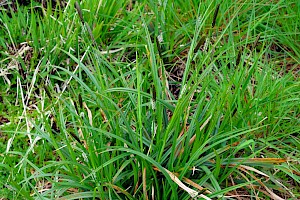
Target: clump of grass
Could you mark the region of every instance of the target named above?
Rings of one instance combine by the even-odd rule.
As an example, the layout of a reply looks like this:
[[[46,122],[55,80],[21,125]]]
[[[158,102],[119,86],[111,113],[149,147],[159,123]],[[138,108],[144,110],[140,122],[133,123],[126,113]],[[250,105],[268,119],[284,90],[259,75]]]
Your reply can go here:
[[[295,41],[299,41],[299,34],[296,2],[239,1],[234,4],[228,1],[199,2],[165,1],[105,1],[95,2],[87,0],[83,2],[67,1],[65,8],[49,9],[41,6],[42,15],[36,13],[32,6],[19,8],[17,13],[1,13],[2,38],[0,42],[2,51],[1,58],[1,92],[1,96],[7,104],[1,114],[11,122],[1,125],[3,148],[1,156],[1,198],[16,199],[79,199],[84,198],[117,199],[210,199],[261,198],[283,199],[299,197],[299,104],[299,81],[297,72],[299,48]],[[283,25],[286,19],[290,26]]]

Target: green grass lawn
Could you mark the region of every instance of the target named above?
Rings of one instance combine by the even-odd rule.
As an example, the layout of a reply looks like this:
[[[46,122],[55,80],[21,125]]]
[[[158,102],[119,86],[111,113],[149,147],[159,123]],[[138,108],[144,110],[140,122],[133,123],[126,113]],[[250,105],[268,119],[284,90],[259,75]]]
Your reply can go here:
[[[56,199],[60,200],[79,199],[181,199],[300,199],[300,2],[296,0],[240,0],[236,1],[164,0],[87,0],[79,2],[68,0],[56,5],[52,2],[43,5],[34,1],[21,5],[5,0],[0,5],[0,199]]]

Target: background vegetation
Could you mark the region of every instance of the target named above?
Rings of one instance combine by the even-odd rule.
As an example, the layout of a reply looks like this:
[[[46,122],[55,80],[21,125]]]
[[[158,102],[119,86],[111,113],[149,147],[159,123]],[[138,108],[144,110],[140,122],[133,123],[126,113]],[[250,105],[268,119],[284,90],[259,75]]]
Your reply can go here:
[[[214,199],[300,199],[300,155],[300,103],[300,3],[296,0],[285,1],[281,0],[272,1],[262,0],[217,1],[117,0],[86,0],[78,2],[71,0],[64,2],[57,1],[40,3],[34,1],[21,4],[2,1],[0,17],[0,151],[0,199]]]

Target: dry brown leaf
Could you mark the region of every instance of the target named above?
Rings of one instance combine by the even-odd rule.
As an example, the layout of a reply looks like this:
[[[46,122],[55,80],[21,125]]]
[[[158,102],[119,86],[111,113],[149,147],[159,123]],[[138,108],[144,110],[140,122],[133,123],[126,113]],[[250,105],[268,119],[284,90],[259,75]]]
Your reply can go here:
[[[185,185],[175,174],[164,168],[169,175],[172,180],[182,189],[186,191],[192,198],[202,198],[207,200],[211,200],[210,198],[202,194],[199,194],[197,191],[190,188]],[[154,167],[154,170],[159,171],[161,171],[158,168]],[[198,185],[197,187],[203,188],[202,187]]]
[[[265,185],[262,181],[252,174],[250,173],[245,169],[241,167],[238,167],[238,169],[246,173],[256,180],[261,186],[263,186],[268,193],[269,194],[268,196],[273,199],[276,200],[285,200],[277,195]]]
[[[92,112],[91,111],[87,106],[85,102],[83,102],[83,105],[86,110],[87,110],[89,121],[91,126],[93,126],[92,121],[93,123],[92,116]]]

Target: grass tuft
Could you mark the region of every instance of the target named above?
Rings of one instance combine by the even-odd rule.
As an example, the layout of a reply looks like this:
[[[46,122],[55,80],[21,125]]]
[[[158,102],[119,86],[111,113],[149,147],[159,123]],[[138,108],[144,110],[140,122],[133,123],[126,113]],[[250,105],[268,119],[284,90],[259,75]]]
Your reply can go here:
[[[32,1],[28,4],[1,4],[0,21],[0,199],[216,199],[300,199],[299,142],[300,122],[300,91],[299,70],[300,62],[299,1],[218,1],[144,1],[104,0],[96,2],[91,0],[79,1],[68,0],[58,4],[49,0],[48,5]]]

